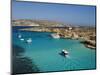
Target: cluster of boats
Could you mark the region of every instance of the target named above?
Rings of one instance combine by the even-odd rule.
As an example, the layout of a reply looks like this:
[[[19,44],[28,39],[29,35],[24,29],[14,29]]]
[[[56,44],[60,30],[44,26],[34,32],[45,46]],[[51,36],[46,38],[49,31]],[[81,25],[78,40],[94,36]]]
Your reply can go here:
[[[26,40],[23,38],[21,34],[19,34],[18,37],[21,41],[25,41],[27,43],[32,43],[32,39],[30,38],[26,39]],[[59,54],[65,57],[67,57],[67,56],[69,53],[67,50],[63,49]],[[52,34],[50,35],[54,38],[60,38],[60,36],[56,34]]]
[[[22,39],[22,35],[20,34],[19,33],[18,37],[21,41],[25,41],[27,43],[31,43],[32,41],[31,37],[30,39],[29,37],[26,41],[23,37]]]

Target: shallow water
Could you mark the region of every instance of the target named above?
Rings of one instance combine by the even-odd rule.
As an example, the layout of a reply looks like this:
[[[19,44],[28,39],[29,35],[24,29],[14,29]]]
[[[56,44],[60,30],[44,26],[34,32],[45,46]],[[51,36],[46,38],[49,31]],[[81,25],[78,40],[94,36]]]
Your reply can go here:
[[[32,59],[38,67],[40,70],[40,72],[57,71],[72,70],[89,69],[95,69],[96,67],[96,54],[95,50],[87,48],[82,44],[81,44],[79,40],[63,39],[55,39],[50,36],[51,33],[43,32],[36,32],[20,31],[13,31],[12,39],[13,44],[19,45],[20,46],[24,48],[25,48],[26,52],[25,51],[25,56],[27,56],[31,58],[32,58]],[[24,41],[21,41],[18,37],[19,32],[26,41],[28,38],[32,38],[32,42],[33,43],[29,44]],[[60,53],[62,49],[66,49],[69,53],[69,54],[66,58],[60,55],[59,53]]]

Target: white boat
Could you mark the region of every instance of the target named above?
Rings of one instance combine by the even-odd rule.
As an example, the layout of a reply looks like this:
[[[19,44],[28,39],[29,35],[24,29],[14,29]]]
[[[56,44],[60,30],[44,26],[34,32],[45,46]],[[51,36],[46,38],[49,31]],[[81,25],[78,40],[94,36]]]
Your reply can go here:
[[[54,33],[50,35],[54,38],[60,38],[60,36],[56,33]]]
[[[62,52],[64,55],[68,55],[69,53],[67,50],[63,49]]]
[[[70,53],[66,50],[64,49],[59,53],[61,56],[68,57],[70,56],[68,54]]]
[[[19,40],[24,41],[24,39],[22,38]]]
[[[32,41],[32,39],[30,38],[26,40],[27,43],[31,43]]]
[[[23,37],[19,34],[18,37],[19,38]]]

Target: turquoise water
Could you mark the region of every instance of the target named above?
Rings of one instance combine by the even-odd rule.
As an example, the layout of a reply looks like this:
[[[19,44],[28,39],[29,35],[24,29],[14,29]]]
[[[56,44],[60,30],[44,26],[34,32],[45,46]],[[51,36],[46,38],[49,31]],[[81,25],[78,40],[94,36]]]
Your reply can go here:
[[[13,44],[19,45],[20,46],[24,48],[25,48],[25,56],[27,56],[31,58],[33,60],[40,70],[40,72],[44,72],[57,71],[72,70],[89,69],[95,69],[96,67],[96,54],[95,50],[87,48],[82,44],[81,44],[79,40],[63,39],[55,39],[50,36],[51,33],[43,32],[36,32],[20,31],[13,31],[13,37],[12,35]],[[21,36],[26,39],[30,38],[31,36],[32,40],[32,42],[33,43],[29,44],[23,41],[19,40],[19,38],[17,36],[19,33],[23,35]],[[68,57],[64,57],[59,54],[60,53],[62,49],[66,49],[69,53]]]

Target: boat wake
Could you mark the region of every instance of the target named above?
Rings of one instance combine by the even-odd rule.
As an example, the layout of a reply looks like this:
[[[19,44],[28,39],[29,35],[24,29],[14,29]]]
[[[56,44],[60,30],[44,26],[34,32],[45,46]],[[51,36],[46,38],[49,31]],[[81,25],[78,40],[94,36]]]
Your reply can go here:
[[[65,57],[70,59],[71,57],[69,55],[65,55],[67,56]]]

